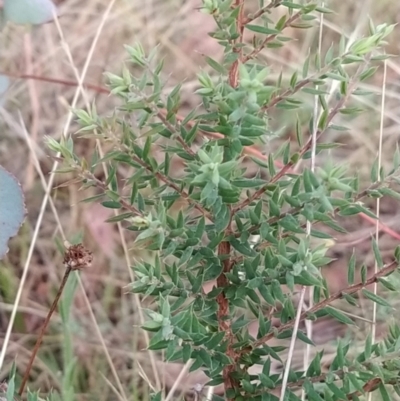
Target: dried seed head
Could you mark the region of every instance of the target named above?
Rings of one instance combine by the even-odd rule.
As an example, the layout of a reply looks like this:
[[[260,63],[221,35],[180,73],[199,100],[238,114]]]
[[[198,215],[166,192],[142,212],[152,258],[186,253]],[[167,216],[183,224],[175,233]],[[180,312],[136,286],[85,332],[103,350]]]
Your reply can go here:
[[[67,266],[74,270],[80,270],[90,266],[93,260],[93,256],[92,252],[87,249],[81,244],[71,245],[65,250],[64,259],[63,263]]]

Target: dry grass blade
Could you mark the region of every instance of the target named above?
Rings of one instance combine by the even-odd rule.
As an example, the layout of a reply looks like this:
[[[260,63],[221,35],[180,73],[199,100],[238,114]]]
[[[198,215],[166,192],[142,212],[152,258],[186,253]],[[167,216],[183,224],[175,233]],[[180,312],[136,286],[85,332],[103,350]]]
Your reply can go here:
[[[316,155],[317,136],[318,128],[319,104],[319,100],[318,96],[314,96],[313,123],[312,139],[311,152],[311,165],[310,170],[315,173]],[[322,51],[322,37],[324,16],[322,14],[320,19],[318,41],[318,56],[321,57]],[[311,345],[307,343],[306,350],[304,355],[303,368],[305,372],[308,367],[311,351]],[[306,325],[307,337],[312,340],[313,329],[313,325],[311,321],[306,321]],[[314,287],[309,287],[309,303],[308,307],[312,307],[313,305]],[[308,220],[306,230],[308,237],[310,236],[311,230],[311,224]],[[305,393],[306,392],[302,391],[302,400],[306,399],[305,398]],[[324,2],[322,2],[322,7],[324,6]],[[316,89],[318,89],[318,85],[316,85]],[[303,305],[299,305],[299,307],[303,307]]]
[[[382,180],[381,179],[380,175],[382,163],[382,149],[383,139],[385,102],[386,88],[387,68],[387,64],[385,60],[384,65],[384,69],[382,85],[381,105],[380,124],[379,134],[378,155],[377,172],[378,170],[378,181]],[[371,331],[371,340],[374,344],[376,340],[376,330],[377,308],[377,304],[375,301],[373,304],[372,318]],[[377,198],[376,203],[376,217],[377,215],[375,235],[376,246],[379,247],[379,234],[380,204],[380,198]],[[380,268],[376,259],[374,265],[374,269],[375,275]],[[376,296],[377,292],[377,283],[374,283],[373,288],[373,292]],[[372,391],[368,395],[368,401],[372,401]]]
[[[185,376],[189,370],[190,366],[193,362],[190,360],[186,362],[186,363],[183,367],[170,390],[167,396],[164,401],[171,401],[176,391],[179,387]]]
[[[299,325],[302,312],[302,307],[304,303],[304,300],[306,289],[305,285],[301,289],[299,302],[297,306],[297,310],[295,319],[293,327],[293,335],[292,333],[288,354],[287,359],[283,376],[282,385],[280,396],[280,401],[284,401],[286,392],[290,369],[296,342]]]

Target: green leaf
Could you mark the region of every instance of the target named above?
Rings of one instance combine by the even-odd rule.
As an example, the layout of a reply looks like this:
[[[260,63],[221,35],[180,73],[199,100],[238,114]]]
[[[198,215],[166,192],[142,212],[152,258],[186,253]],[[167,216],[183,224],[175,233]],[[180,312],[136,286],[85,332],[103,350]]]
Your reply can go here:
[[[315,390],[312,384],[307,380],[306,380],[303,385],[305,392],[306,395],[307,393],[307,399],[311,401],[324,401],[321,397]]]
[[[375,303],[379,304],[386,307],[391,307],[391,305],[385,300],[381,297],[368,290],[364,288],[362,291],[362,293],[365,297],[369,299]]]
[[[141,328],[147,331],[154,332],[158,332],[162,325],[162,322],[152,321],[147,321],[146,323],[145,321],[141,327]]]
[[[400,200],[400,193],[397,192],[391,189],[392,188],[382,187],[384,188],[379,188],[378,190],[382,195],[386,195],[391,197],[397,200]]]
[[[119,202],[115,201],[103,201],[105,202],[101,202],[101,205],[107,208],[116,209],[120,209],[122,206],[123,205]]]
[[[391,283],[388,279],[384,278],[379,278],[378,281],[380,283],[385,287],[391,291],[396,292],[400,291],[399,290],[396,286],[395,284]]]
[[[275,306],[275,300],[271,293],[266,285],[261,285],[258,289],[261,295],[266,302],[270,305]]]
[[[250,248],[248,244],[242,243],[236,239],[235,238],[231,238],[229,241],[234,248],[240,253],[246,256],[252,257],[256,256],[256,252]]]
[[[371,67],[364,71],[360,76],[360,81],[362,81],[366,80],[374,75],[378,68],[379,67],[373,66],[375,67]]]
[[[267,182],[265,180],[259,179],[236,179],[231,182],[233,186],[235,186],[241,188],[250,188],[259,187],[265,185]]]
[[[213,59],[207,56],[206,55],[205,59],[208,64],[215,70],[219,73],[223,75],[227,75],[227,71],[223,66]]]
[[[178,264],[178,267],[183,265],[189,260],[192,255],[193,251],[193,247],[188,247],[183,251],[182,255],[179,260],[177,266]]]
[[[223,341],[225,334],[224,332],[221,332],[213,334],[210,340],[204,344],[208,349],[213,350],[217,348],[219,344]]]
[[[332,239],[333,237],[331,235],[319,230],[311,229],[310,235],[316,238],[327,239]]]
[[[306,336],[307,335],[300,330],[298,330],[297,334],[297,338],[305,343],[310,345],[315,346],[314,342]]]
[[[161,331],[160,331],[151,338],[148,348],[150,350],[157,350],[166,349],[170,341],[164,339]]]
[[[376,238],[372,238],[372,246],[375,258],[376,263],[379,268],[382,268],[384,264],[383,261],[378,245],[375,239]]]
[[[275,383],[270,377],[263,373],[262,373],[258,375],[261,383],[267,388],[272,389],[275,387]]]
[[[348,372],[347,375],[351,383],[355,388],[356,390],[361,392],[363,395],[364,391],[363,386],[361,382],[354,373],[350,372]]]
[[[276,280],[272,280],[271,285],[271,291],[275,299],[279,300],[283,305],[285,302],[285,297],[282,290],[280,283]]]
[[[338,399],[345,400],[347,399],[347,396],[345,392],[334,384],[335,383],[326,383],[327,386]]]
[[[145,143],[143,150],[142,158],[147,161],[151,147],[153,140],[152,136],[148,136]]]
[[[109,218],[106,220],[104,221],[110,223],[122,221],[127,219],[133,216],[131,212],[126,212],[128,213],[123,213]]]
[[[326,306],[328,307],[323,308],[323,312],[324,311],[331,316],[337,320],[345,324],[350,325],[354,325],[354,322],[347,316],[341,312],[337,309],[330,306]]]
[[[366,360],[370,359],[372,352],[372,338],[371,333],[368,333],[368,334],[365,341],[365,345],[364,354]]]
[[[312,274],[306,270],[303,270],[299,276],[299,277],[302,281],[301,284],[309,286],[321,286],[322,284],[320,280]]]
[[[313,88],[307,87],[300,89],[305,93],[307,93],[313,95],[326,95],[327,93],[327,91],[325,90]]]
[[[328,113],[329,115],[328,110],[324,110],[322,113],[318,122],[318,128],[321,130],[325,130],[327,123]]]
[[[220,211],[216,214],[215,219],[215,227],[218,232],[222,232],[223,231],[228,227],[230,220],[230,213],[229,209],[227,205],[223,204],[220,209]]]
[[[329,78],[342,82],[347,82],[348,79],[345,77],[339,74],[331,73],[326,73],[325,75]]]
[[[351,284],[349,285],[354,284],[355,270],[356,259],[354,251],[353,251],[352,255],[349,261],[348,270],[348,283]]]
[[[362,265],[361,270],[361,280],[363,284],[365,284],[367,279],[367,267],[364,265]]]
[[[15,396],[15,377],[16,376],[12,375],[7,384],[7,388],[6,395],[7,401],[13,401]]]
[[[280,33],[280,31],[276,29],[272,28],[268,28],[263,26],[248,24],[246,24],[245,27],[251,31],[264,34],[271,35],[275,35]]]
[[[295,86],[297,82],[298,74],[296,70],[292,75],[290,80],[289,84],[292,89],[294,89]]]
[[[391,401],[392,399],[392,398],[389,394],[387,390],[385,385],[381,382],[379,386],[379,391],[382,398],[382,401]]]

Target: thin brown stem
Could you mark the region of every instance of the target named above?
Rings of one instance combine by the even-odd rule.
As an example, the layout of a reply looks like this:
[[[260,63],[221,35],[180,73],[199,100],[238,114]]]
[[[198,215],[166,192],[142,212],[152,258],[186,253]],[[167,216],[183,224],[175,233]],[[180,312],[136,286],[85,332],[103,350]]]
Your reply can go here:
[[[79,85],[76,81],[62,79],[60,78],[55,78],[31,74],[20,74],[9,72],[2,71],[1,74],[7,76],[11,78],[28,80],[32,80],[45,82],[63,85],[65,86],[76,87]],[[110,94],[110,89],[98,85],[87,83],[82,83],[83,87],[94,91],[98,93]]]
[[[170,188],[174,190],[185,200],[190,204],[197,210],[202,214],[209,219],[213,219],[212,218],[211,214],[198,203],[195,200],[191,199],[189,194],[177,185],[167,176],[159,171],[154,171],[153,167],[135,155],[130,154],[131,159],[151,173],[159,180],[165,183]],[[138,210],[131,205],[125,201],[121,200],[120,203],[127,209],[132,211],[134,210],[136,214],[140,214],[139,210]],[[130,153],[130,150],[127,146],[124,150]],[[194,152],[189,148],[192,155],[195,156]],[[106,188],[105,184],[102,182],[102,187]]]
[[[275,224],[287,216],[295,216],[304,208],[305,204],[301,206],[292,208],[276,217],[273,217],[267,220],[267,225],[273,225]],[[374,190],[380,187],[381,182],[376,182],[361,192],[354,196],[351,203],[356,203],[365,197],[369,195],[370,191]],[[257,248],[259,250],[264,249],[269,243],[268,241],[258,243]],[[260,228],[260,225],[256,225],[248,228],[247,232],[252,233]],[[333,216],[340,211],[340,207],[333,208],[332,214]],[[305,224],[300,225],[300,228],[305,228],[307,223],[303,223]],[[380,224],[382,230],[385,230],[385,226],[381,223]],[[234,237],[239,237],[241,233],[237,233],[232,234],[236,236]],[[313,223],[316,224],[320,223],[320,220]],[[284,238],[286,235],[283,234],[280,238]]]
[[[95,175],[88,171],[83,171],[80,176],[84,179],[89,180],[93,182],[94,186],[100,189],[105,192],[109,189],[106,184],[95,176]],[[135,207],[121,197],[117,200],[122,206],[125,209],[129,211],[135,216],[143,216],[143,213],[141,212]]]
[[[280,33],[276,33],[278,34],[272,34],[267,36],[260,45],[243,58],[242,62],[245,63],[250,60],[254,58],[266,47],[268,43],[272,42]],[[289,26],[296,20],[301,16],[302,12],[300,11],[291,16],[285,23],[282,29],[282,30],[288,27]]]
[[[322,301],[316,304],[311,308],[301,314],[300,321],[307,319],[307,316],[316,312],[331,304],[336,300],[341,299],[345,295],[351,295],[374,283],[378,282],[378,280],[392,273],[399,267],[399,263],[395,260],[386,265],[364,282],[357,283],[338,291]],[[274,328],[274,332],[269,333],[254,342],[253,346],[255,349],[271,339],[277,334],[292,328],[294,325],[294,320],[292,320],[287,323]],[[248,350],[244,351],[248,353]]]
[[[155,110],[155,111],[158,117],[163,123],[172,133],[177,131],[177,129],[167,120],[166,116],[167,114],[165,110],[157,110],[159,109]],[[179,137],[178,135],[177,140],[181,145],[186,152],[193,157],[195,157],[196,153],[188,146],[180,136]]]
[[[233,46],[233,52],[239,54],[238,59],[234,61],[229,71],[229,84],[234,88],[238,87],[239,79],[238,75],[239,69],[239,64],[244,62],[242,54],[242,48],[244,29],[245,25],[244,24],[245,17],[244,16],[244,0],[235,0],[234,5],[235,9],[236,8],[240,7],[238,16],[236,20],[236,30],[239,34],[239,38],[235,42]]]
[[[219,328],[220,331],[225,333],[225,339],[228,343],[227,348],[227,356],[231,359],[232,363],[224,367],[223,372],[223,377],[225,392],[230,389],[238,388],[238,383],[233,379],[232,374],[235,370],[235,362],[237,359],[237,354],[233,348],[234,340],[234,335],[232,331],[231,322],[229,314],[229,302],[223,290],[217,297],[218,309],[217,315]],[[232,265],[230,258],[230,242],[221,242],[218,247],[218,255],[225,259],[222,261],[223,267],[223,271],[217,279],[217,287],[225,289],[228,286],[229,282],[225,274],[231,271]]]
[[[294,382],[288,382],[287,387],[291,389],[301,388],[304,384],[307,381],[311,383],[323,383],[327,381],[328,375],[331,376],[333,375],[337,380],[341,380],[348,372],[341,369],[336,371],[325,373],[323,373],[320,375],[312,377],[303,378]],[[375,391],[383,381],[379,378],[373,378],[365,383],[363,386],[363,389],[366,393]],[[356,396],[360,396],[363,394],[359,391],[355,391],[347,395],[347,399],[352,400]],[[389,379],[383,384],[390,385],[394,385],[398,384],[398,379]],[[275,391],[279,391],[281,389],[281,385],[274,388]],[[351,371],[351,367],[349,370]]]
[[[68,265],[58,291],[44,322],[38,337],[37,341],[33,350],[22,380],[19,390],[18,395],[22,396],[32,368],[34,360],[36,356],[41,344],[43,340],[44,334],[50,321],[52,315],[56,308],[65,286],[72,268]]]
[[[172,180],[165,175],[158,171],[153,171],[153,168],[152,168],[144,162],[140,158],[133,156],[133,160],[152,173],[161,181],[168,185],[171,188],[177,192],[184,199],[202,214],[207,218],[212,219],[210,213],[199,204],[190,198],[189,194],[185,191],[180,189]]]
[[[196,202],[190,198],[189,194],[185,191],[181,190],[173,181],[159,171],[153,171],[153,168],[146,163],[141,159],[134,155],[130,155],[134,161],[150,172],[154,174],[156,178],[168,185],[172,189],[176,191],[179,195],[189,203],[204,216],[212,220],[212,217],[209,212]],[[105,183],[96,177],[95,175],[88,171],[84,171],[80,173],[82,177],[89,180],[93,182],[96,187],[106,192],[108,189]],[[134,206],[125,200],[121,197],[119,197],[118,201],[122,206],[126,210],[130,211],[134,215],[139,216],[143,216],[143,213],[141,212]]]
[[[281,0],[273,0],[267,5],[261,8],[257,11],[254,13],[250,15],[244,20],[244,24],[247,24],[253,21],[258,18],[264,14],[268,12],[273,8],[277,7],[283,1]]]
[[[267,111],[276,106],[280,102],[284,100],[289,96],[296,94],[300,90],[320,77],[331,69],[332,67],[329,63],[327,65],[303,79],[298,81],[294,86],[295,87],[290,87],[285,90],[279,94],[273,96],[267,104],[263,108],[264,111]],[[345,53],[339,58],[342,60],[349,54]]]
[[[234,208],[233,212],[235,213],[241,210],[245,207],[249,205],[254,201],[260,198],[268,188],[270,184],[276,183],[278,181],[289,172],[296,162],[292,159],[286,164],[281,168],[281,170],[272,177],[267,185],[263,187],[256,191],[244,201]],[[357,79],[363,68],[359,68],[353,79],[349,84],[347,92],[336,104],[327,115],[324,128],[318,130],[316,134],[316,138],[317,140],[328,130],[329,126],[333,119],[338,113],[340,109],[344,106],[351,94],[353,93],[354,87],[356,85]],[[312,144],[312,137],[310,137],[302,148],[298,151],[298,159],[301,159],[304,155],[310,148]]]
[[[217,287],[223,289],[217,297],[218,310],[217,315],[219,331],[225,332],[224,339],[227,343],[227,348],[226,352],[231,361],[229,365],[224,366],[222,374],[225,394],[230,390],[238,390],[239,384],[233,375],[236,369],[238,357],[238,352],[234,349],[235,337],[232,330],[231,321],[229,314],[229,301],[226,296],[225,291],[229,284],[226,274],[230,272],[232,268],[231,251],[231,246],[229,241],[222,241],[218,247],[218,254],[222,261],[223,269],[217,280]],[[238,58],[231,66],[229,73],[229,83],[233,89],[239,85],[239,65],[242,61],[242,47],[244,28],[244,0],[235,0],[233,6],[240,9],[236,22],[236,29],[240,36],[233,45],[233,51],[239,54]],[[231,230],[230,223],[225,231],[226,236]],[[235,400],[230,394],[229,398],[226,394],[226,400],[231,401]],[[231,219],[233,215],[231,209]]]
[[[21,396],[24,391],[35,358],[43,339],[44,334],[52,315],[56,308],[71,271],[80,270],[91,265],[93,259],[93,255],[91,251],[87,249],[81,244],[70,245],[66,244],[67,247],[64,254],[64,258],[63,262],[66,267],[65,273],[55,298],[47,315],[32,353],[22,380],[18,394]]]

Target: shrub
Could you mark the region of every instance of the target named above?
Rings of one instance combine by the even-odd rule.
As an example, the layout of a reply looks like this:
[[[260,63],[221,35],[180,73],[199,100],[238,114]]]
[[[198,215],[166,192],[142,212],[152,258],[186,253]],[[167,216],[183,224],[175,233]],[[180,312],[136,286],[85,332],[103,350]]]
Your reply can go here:
[[[350,44],[343,38],[324,54],[311,52],[300,69],[287,80],[281,75],[273,80],[270,69],[258,57],[265,48],[278,49],[291,39],[285,35],[286,28],[303,29],[312,27],[318,17],[331,11],[314,1],[302,3],[274,0],[247,16],[242,1],[204,0],[201,10],[215,19],[217,29],[210,34],[223,48],[223,61],[205,58],[216,73],[212,76],[199,70],[197,91],[199,105],[182,118],[179,114],[181,84],[166,94],[162,76],[163,64],[157,61],[156,48],[148,54],[140,44],[125,47],[130,58],[121,75],[107,73],[111,94],[121,99],[121,106],[108,116],[99,116],[95,109],[76,111],[82,137],[95,138],[110,145],[104,155],[93,149],[93,160],[83,160],[75,154],[73,140],[48,141],[50,148],[61,154],[65,171],[74,172],[85,188],[94,187],[98,193],[86,201],[100,201],[104,207],[119,210],[109,223],[121,222],[126,229],[135,232],[134,248],[149,251],[134,263],[135,280],[130,287],[133,292],[156,299],[157,309],[148,310],[143,329],[152,332],[149,350],[165,350],[165,360],[191,362],[191,370],[203,369],[210,379],[208,386],[223,386],[224,399],[298,400],[302,389],[306,398],[312,400],[334,400],[353,399],[378,389],[384,399],[389,399],[389,384],[398,392],[400,326],[392,325],[384,341],[376,342],[373,334],[369,336],[362,351],[350,358],[351,343],[339,343],[334,360],[328,372],[322,372],[320,352],[300,370],[290,369],[295,338],[312,346],[311,331],[304,331],[299,323],[328,316],[351,325],[353,320],[332,304],[340,298],[355,306],[358,292],[379,305],[387,305],[387,300],[365,287],[379,282],[391,291],[396,290],[386,277],[398,269],[398,250],[390,263],[384,264],[376,242],[372,243],[378,270],[368,278],[366,267],[362,269],[360,283],[354,280],[356,261],[353,257],[348,264],[349,287],[331,295],[319,269],[329,264],[328,243],[313,240],[333,238],[326,229],[343,231],[336,216],[353,216],[361,213],[377,218],[362,202],[365,198],[400,197],[391,187],[399,166],[398,151],[394,155],[393,170],[386,174],[377,163],[372,164],[371,185],[361,190],[357,176],[347,174],[346,167],[328,162],[315,169],[315,157],[336,147],[336,143],[320,142],[330,130],[345,131],[338,118],[339,114],[350,117],[361,110],[351,104],[351,97],[367,95],[357,84],[373,75],[377,69],[376,63],[386,58],[379,50],[394,26],[370,24],[369,35]],[[299,116],[290,127],[298,140],[285,142],[279,149],[264,156],[253,147],[269,141],[272,145],[277,132],[285,128],[287,121],[271,121],[277,108]],[[280,360],[285,347],[270,346],[272,338],[291,338],[289,353],[281,372],[271,372],[271,360]],[[269,13],[278,6],[286,12],[276,21],[268,17]],[[256,319],[259,326],[257,336],[249,335],[248,324]],[[244,31],[255,33],[251,46],[243,41]],[[328,89],[333,81],[338,83],[338,91],[331,97]],[[206,294],[203,284],[215,279],[214,288]],[[97,173],[98,166],[106,167],[106,179],[101,179]],[[178,159],[183,165],[182,172],[170,168]],[[303,311],[307,293],[313,306]],[[254,174],[245,169],[249,163],[257,168]],[[315,113],[308,106],[314,98],[316,102]],[[160,392],[153,399],[161,399]]]

